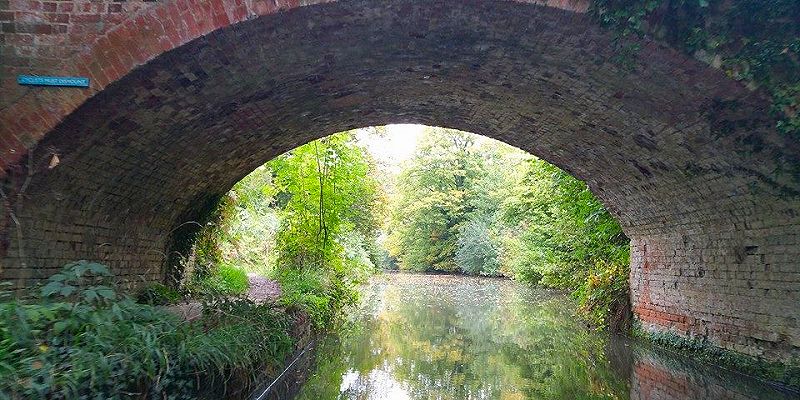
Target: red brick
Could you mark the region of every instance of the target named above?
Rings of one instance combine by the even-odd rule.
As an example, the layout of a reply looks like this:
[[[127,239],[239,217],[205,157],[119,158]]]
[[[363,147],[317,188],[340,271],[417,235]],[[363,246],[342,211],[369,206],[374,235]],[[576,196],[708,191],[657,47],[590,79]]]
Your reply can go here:
[[[72,16],[72,21],[77,24],[92,23],[96,23],[101,21],[101,17],[100,14],[78,14]]]
[[[470,128],[525,147],[586,179],[632,237],[631,290],[635,313],[647,329],[691,336],[707,335],[725,347],[767,353],[767,357],[780,358],[775,336],[765,328],[797,307],[798,255],[796,203],[777,199],[761,176],[797,191],[797,184],[775,175],[776,159],[796,161],[796,143],[789,143],[763,124],[765,98],[725,78],[721,73],[653,42],[645,42],[636,72],[624,75],[607,63],[611,38],[578,14],[536,6],[511,6],[503,2],[476,11],[476,2],[405,2],[406,13],[378,2],[330,4],[298,13],[276,14],[276,10],[297,7],[301,1],[186,0],[147,2],[13,0],[0,14],[3,44],[0,77],[23,73],[76,74],[92,78],[92,90],[19,87],[5,78],[0,99],[0,129],[13,126],[23,139],[57,147],[81,162],[70,166],[70,175],[55,169],[42,193],[61,193],[78,211],[96,206],[96,214],[81,216],[110,238],[114,256],[142,266],[133,273],[156,277],[167,245],[165,235],[191,199],[203,190],[222,191],[257,159],[266,159],[299,143],[303,132],[330,132],[356,124],[414,120]],[[701,116],[713,99],[733,99],[742,104],[740,127],[728,140],[705,141],[713,129]],[[94,256],[89,245],[75,241],[98,233],[58,214],[43,222],[69,230],[74,248],[61,258]],[[110,232],[126,232],[131,225],[114,219],[134,207],[154,225],[135,227],[147,232],[129,237]],[[98,188],[107,199],[125,198],[119,207],[81,202],[76,187]],[[761,154],[744,155],[735,143],[753,133],[763,137],[766,148]],[[245,40],[237,43],[213,31],[241,21],[234,33]],[[230,103],[261,98],[226,117],[213,113],[229,107]],[[22,156],[0,149],[4,175]],[[402,30],[414,26],[449,39],[417,38]],[[585,11],[586,2],[548,0],[548,4]],[[184,70],[211,75],[198,82],[185,82]],[[128,121],[124,133],[111,131],[111,120]],[[147,169],[152,181],[135,181],[136,168]],[[121,183],[96,174],[102,169],[113,169]],[[702,165],[701,174],[687,179],[689,164]],[[654,151],[636,145],[642,136],[656,144]],[[31,212],[46,215],[47,203],[32,205]],[[142,159],[155,164],[142,166],[120,161]],[[662,387],[678,391],[676,383],[662,382]],[[282,135],[261,135],[266,126]],[[788,333],[790,344],[798,341],[796,330]],[[134,187],[153,198],[130,194]],[[170,51],[170,66],[159,54]],[[298,108],[313,115],[299,119]],[[254,14],[264,16],[256,21],[245,21]],[[138,64],[142,73],[128,74]],[[101,153],[112,145],[114,154]],[[54,202],[49,209],[64,209]]]
[[[64,24],[69,23],[70,19],[70,14],[64,13],[55,13],[53,14],[48,14],[47,16],[49,21],[55,23],[59,23]]]
[[[69,13],[73,11],[74,7],[74,3],[70,2],[59,2],[57,5],[57,10],[58,12],[62,12]]]

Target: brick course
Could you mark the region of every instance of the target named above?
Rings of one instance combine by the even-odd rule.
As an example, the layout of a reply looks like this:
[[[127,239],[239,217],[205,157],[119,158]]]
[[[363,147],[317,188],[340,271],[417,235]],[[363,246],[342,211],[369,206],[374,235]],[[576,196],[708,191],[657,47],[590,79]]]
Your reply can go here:
[[[726,371],[722,372],[713,369],[707,365],[697,364],[672,357],[664,357],[656,352],[635,352],[633,363],[630,373],[631,381],[630,399],[635,400],[679,400],[692,399],[727,400],[786,399],[793,398],[791,393],[779,391],[765,382],[754,383],[754,378],[743,380],[734,373]]]
[[[631,278],[633,308],[646,329],[707,338],[720,346],[772,359],[800,357],[800,272],[798,239],[800,182],[786,171],[797,167],[800,144],[774,133],[763,96],[727,79],[719,72],[655,43],[645,42],[632,72],[613,63],[612,35],[595,26],[583,13],[586,2],[548,1],[552,7],[511,2],[352,1],[302,7],[296,2],[236,0],[139,2],[0,0],[0,169],[13,187],[25,179],[26,155],[32,155],[35,172],[19,209],[25,258],[21,261],[15,227],[7,216],[0,222],[2,275],[23,287],[47,276],[68,260],[87,258],[107,262],[131,285],[162,280],[173,237],[191,226],[197,204],[227,191],[234,182],[268,159],[315,138],[346,129],[391,123],[418,123],[451,127],[493,137],[534,153],[585,180],[620,221],[632,241]],[[90,76],[93,84],[89,90],[21,87],[14,82],[18,73]],[[49,170],[52,154],[58,154],[59,165]]]

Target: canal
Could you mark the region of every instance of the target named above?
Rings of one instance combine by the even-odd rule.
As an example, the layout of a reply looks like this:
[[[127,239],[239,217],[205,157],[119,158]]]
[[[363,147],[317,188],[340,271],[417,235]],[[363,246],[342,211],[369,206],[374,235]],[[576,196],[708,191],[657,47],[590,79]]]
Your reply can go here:
[[[315,362],[295,398],[304,400],[341,399],[684,399],[797,399],[798,395],[733,372],[694,362],[675,354],[621,337],[588,329],[575,315],[575,305],[564,293],[528,287],[509,280],[442,275],[397,274],[379,275],[364,291],[364,301],[351,322],[338,334],[319,339],[315,352]]]

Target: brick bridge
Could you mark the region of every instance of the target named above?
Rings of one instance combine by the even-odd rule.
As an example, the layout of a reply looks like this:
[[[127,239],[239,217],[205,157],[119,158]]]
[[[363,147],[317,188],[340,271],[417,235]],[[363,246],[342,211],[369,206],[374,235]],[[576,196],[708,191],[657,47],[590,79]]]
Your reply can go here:
[[[642,50],[628,69],[614,61],[613,36],[590,21],[585,1],[541,1],[536,4],[507,1],[345,1],[307,6],[296,0],[166,0],[158,2],[78,0],[1,0],[0,164],[6,192],[0,228],[1,277],[23,287],[46,277],[64,263],[76,259],[102,260],[130,284],[164,280],[168,265],[208,204],[251,170],[276,155],[321,136],[352,128],[393,123],[414,123],[449,127],[486,135],[529,151],[585,180],[617,218],[632,241],[631,278],[633,309],[645,328],[707,338],[723,347],[776,360],[800,355],[800,184],[796,175],[800,145],[774,132],[764,96],[728,79],[721,72],[656,43],[641,41]],[[18,73],[91,77],[89,89],[25,87],[15,83]]]

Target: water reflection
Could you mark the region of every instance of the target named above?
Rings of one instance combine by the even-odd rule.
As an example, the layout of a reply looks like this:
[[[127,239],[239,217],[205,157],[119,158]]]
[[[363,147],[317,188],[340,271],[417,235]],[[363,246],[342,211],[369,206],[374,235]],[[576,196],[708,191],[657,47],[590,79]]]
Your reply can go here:
[[[506,280],[456,277],[395,274],[381,278],[370,287],[357,321],[337,338],[330,337],[319,346],[316,368],[298,395],[299,399],[626,399],[728,399],[780,399],[797,398],[759,383],[717,370],[710,370],[628,342],[623,339],[587,331],[573,315],[574,304],[564,295],[544,290],[531,289]]]

